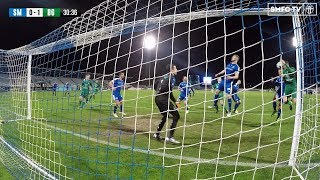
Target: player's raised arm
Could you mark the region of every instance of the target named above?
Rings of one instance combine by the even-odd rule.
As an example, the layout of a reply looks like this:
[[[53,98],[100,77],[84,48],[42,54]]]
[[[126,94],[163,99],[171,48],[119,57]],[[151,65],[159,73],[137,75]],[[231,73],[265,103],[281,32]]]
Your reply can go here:
[[[217,77],[221,75],[225,74],[225,70],[223,70],[221,71],[214,76]]]

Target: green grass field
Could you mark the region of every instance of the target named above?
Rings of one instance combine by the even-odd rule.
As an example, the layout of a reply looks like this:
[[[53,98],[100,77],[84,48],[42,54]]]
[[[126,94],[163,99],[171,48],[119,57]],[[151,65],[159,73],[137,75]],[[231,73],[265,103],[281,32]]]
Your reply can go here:
[[[0,163],[0,179],[3,180],[9,180],[14,179],[12,175],[10,173],[2,163]]]
[[[90,102],[83,110],[78,109],[78,93],[72,92],[70,96],[63,96],[62,92],[58,92],[56,96],[52,96],[51,92],[33,92],[33,119],[7,123],[0,128],[2,136],[19,147],[25,150],[26,154],[49,169],[60,175],[59,178],[88,179],[198,179],[209,178],[236,179],[279,179],[297,175],[291,168],[286,166],[290,153],[293,133],[295,108],[291,112],[288,106],[284,107],[282,118],[279,122],[275,122],[275,116],[271,117],[273,93],[256,91],[239,93],[243,103],[239,107],[240,113],[228,118],[222,118],[226,114],[220,109],[219,113],[206,107],[212,105],[213,92],[207,91],[196,91],[196,95],[190,99],[190,113],[186,115],[183,109],[179,110],[181,116],[174,137],[182,143],[177,145],[155,140],[152,136],[161,118],[153,99],[151,90],[127,90],[124,95],[125,99],[124,108],[126,115],[123,119],[116,119],[111,116],[112,103],[110,91],[106,91],[97,95],[94,102]],[[312,162],[320,162],[320,158],[312,158]],[[310,173],[308,177],[314,178],[318,175]],[[169,128],[171,119],[167,123]],[[164,131],[161,136],[166,136]],[[279,166],[273,165],[279,162]]]

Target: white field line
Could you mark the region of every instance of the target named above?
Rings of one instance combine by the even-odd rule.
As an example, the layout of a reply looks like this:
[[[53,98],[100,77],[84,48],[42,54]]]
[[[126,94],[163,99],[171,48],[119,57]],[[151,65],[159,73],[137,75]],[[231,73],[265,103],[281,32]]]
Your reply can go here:
[[[172,154],[165,154],[162,152],[140,149],[136,149],[133,147],[114,143],[89,137],[85,135],[80,134],[70,131],[42,123],[44,125],[55,130],[56,130],[69,134],[97,143],[104,144],[110,146],[116,147],[118,148],[131,150],[137,152],[163,157],[180,160],[182,158],[182,160],[188,161],[192,163],[200,163],[217,164],[217,162],[222,165],[235,166],[235,165],[245,167],[255,167],[259,168],[266,167],[270,167],[270,168],[275,166],[278,167],[291,167],[286,163],[288,162],[280,162],[276,164],[266,163],[259,163],[239,162],[229,161],[210,159],[197,158],[193,157],[184,156],[180,156]],[[314,163],[308,165],[312,166],[319,166],[319,163]],[[307,164],[304,165],[307,166]]]

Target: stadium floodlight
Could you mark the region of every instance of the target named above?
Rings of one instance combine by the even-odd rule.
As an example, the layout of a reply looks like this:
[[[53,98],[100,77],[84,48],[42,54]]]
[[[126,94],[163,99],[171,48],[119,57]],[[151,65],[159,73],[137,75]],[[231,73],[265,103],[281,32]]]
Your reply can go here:
[[[155,37],[151,35],[146,35],[148,36],[145,36],[143,44],[143,47],[150,50],[154,48],[155,48],[155,47],[157,43],[156,39]]]
[[[298,38],[294,37],[292,39],[292,45],[295,47],[299,46],[298,45],[297,39]]]

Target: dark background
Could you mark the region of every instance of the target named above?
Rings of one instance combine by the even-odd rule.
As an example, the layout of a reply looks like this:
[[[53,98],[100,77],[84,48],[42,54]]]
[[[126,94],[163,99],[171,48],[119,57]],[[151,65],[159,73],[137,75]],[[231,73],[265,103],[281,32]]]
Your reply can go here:
[[[155,64],[154,59],[161,59],[156,66],[156,75],[161,75],[165,73],[164,66],[172,61],[180,70],[177,78],[177,82],[181,81],[182,76],[187,74],[203,76],[214,76],[214,74],[224,69],[225,64],[229,63],[233,51],[240,50],[236,53],[241,57],[239,64],[241,71],[240,76],[247,87],[261,87],[261,82],[277,75],[277,70],[275,66],[279,59],[278,55],[282,53],[284,59],[288,60],[292,65],[295,65],[295,49],[292,45],[293,30],[292,29],[292,19],[288,17],[252,16],[236,17],[226,18],[226,32],[227,36],[224,36],[224,26],[223,21],[218,22],[222,18],[207,18],[208,23],[215,23],[205,26],[207,19],[195,20],[190,23],[191,32],[180,36],[180,34],[188,31],[189,26],[188,22],[171,25],[160,28],[159,41],[164,41],[159,44],[157,52],[154,50],[149,51],[145,50],[140,50],[128,56],[124,56],[121,58],[115,58],[129,53],[130,43],[120,43],[119,37],[108,40],[103,40],[98,48],[94,43],[91,48],[82,46],[83,51],[81,55],[76,53],[70,55],[66,55],[61,59],[57,58],[47,63],[35,61],[34,66],[53,69],[62,67],[66,70],[78,72],[85,72],[100,73],[108,76],[112,76],[117,72],[127,69],[127,76],[132,77],[132,81],[143,79],[148,77],[148,65],[150,64],[152,77]],[[0,0],[0,20],[1,24],[0,33],[0,49],[10,49],[19,47],[30,43],[38,39],[71,20],[73,18],[8,18],[8,8],[13,7],[46,7],[69,8],[77,8],[82,13],[104,1],[102,0],[56,0],[52,1],[44,0]],[[142,44],[142,36],[132,39],[132,50],[141,48]],[[120,44],[114,48],[106,50],[109,40],[110,44]],[[121,36],[121,42],[131,38],[130,34]],[[149,33],[157,36],[159,28]],[[60,53],[66,54],[66,51],[53,53],[51,54],[55,56]],[[229,55],[224,58],[224,47]],[[138,65],[144,62],[152,62],[142,66]],[[243,40],[241,29],[245,27]],[[99,51],[98,55],[90,56],[89,55]],[[134,32],[135,35],[143,34],[143,32]],[[61,76],[68,76],[71,74],[58,74]],[[268,82],[264,85],[270,86],[272,84]],[[52,73],[44,74],[40,75],[52,75]],[[193,47],[188,51],[188,46]],[[263,46],[260,44],[263,38]],[[141,77],[137,76],[141,71]],[[244,45],[248,48],[243,50]],[[229,34],[239,31],[233,35]],[[126,68],[136,66],[135,68]],[[198,4],[202,4],[199,0]],[[192,7],[195,9],[200,7]],[[70,52],[74,50],[70,48]]]

